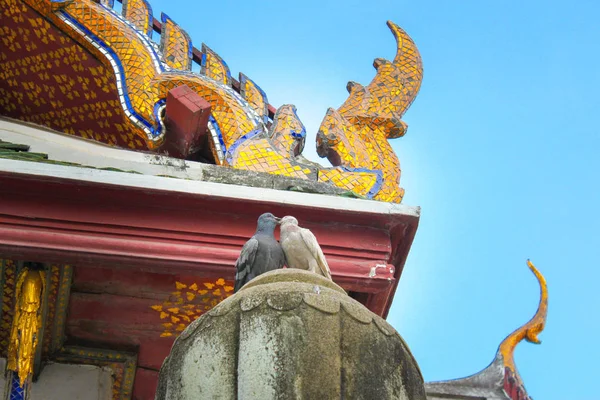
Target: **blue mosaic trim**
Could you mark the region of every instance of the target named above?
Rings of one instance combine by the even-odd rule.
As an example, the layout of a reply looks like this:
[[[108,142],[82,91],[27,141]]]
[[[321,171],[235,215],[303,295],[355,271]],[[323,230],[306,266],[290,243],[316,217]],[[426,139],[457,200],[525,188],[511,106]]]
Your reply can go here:
[[[68,4],[72,2],[72,0],[50,0],[50,2],[58,5],[62,3],[63,5],[63,6]],[[53,9],[54,11],[54,8]]]
[[[9,400],[25,400],[25,384],[23,388],[20,385],[19,377],[17,373],[18,372],[12,372],[11,376]]]
[[[268,99],[266,94],[259,85],[258,85],[244,74],[240,72],[239,76],[240,86],[240,91],[243,97],[247,101],[245,93],[246,91],[245,89],[246,81],[248,81],[254,85],[262,96],[265,105],[262,117],[263,123],[267,124],[269,120],[268,115]]]
[[[261,129],[256,129],[246,134],[241,137],[234,143],[230,147],[227,151],[226,156],[227,162],[231,165],[233,161],[233,156],[238,147],[244,142],[256,136],[264,131]],[[296,111],[296,106],[291,105],[294,115],[302,128],[300,132],[293,131],[283,134],[289,134],[295,138],[304,139],[306,136],[306,131],[305,127],[298,117]],[[283,106],[279,108],[274,117],[275,125],[272,126],[270,130],[272,133],[276,129],[278,121],[278,114],[283,107]]]
[[[148,15],[149,20],[149,24],[148,31],[145,33],[150,37],[152,37],[153,31],[153,19],[154,21],[153,15],[153,11],[151,6],[149,2],[145,0],[142,0],[146,7]]]
[[[153,61],[155,68],[158,72],[162,72],[166,70],[166,66],[162,63],[161,58],[157,52],[157,44],[152,41],[151,38],[144,34],[132,23],[121,15],[117,13],[112,9],[106,9],[110,12],[118,19],[122,22],[129,26],[141,41],[145,44],[148,51]],[[148,16],[153,20],[152,14]],[[73,1],[71,0],[65,0],[68,1]]]
[[[211,124],[215,131],[217,135],[218,141],[218,143],[224,156],[227,152],[227,150],[223,137],[222,132],[218,123],[211,113],[211,115],[209,115],[209,123]]]
[[[297,132],[293,131],[290,133],[293,137],[298,138],[305,138],[306,136],[306,129],[304,125],[297,115],[297,111],[296,107],[292,105],[292,110],[293,112],[295,117],[302,127],[302,128],[301,132]]]
[[[125,109],[127,116],[135,118],[134,121],[139,125],[143,125],[145,132],[151,134],[150,139],[155,139],[159,137],[164,133],[160,129],[162,124],[159,120],[156,121],[157,128],[136,112],[131,103],[125,81],[125,76],[124,69],[119,58],[115,52],[102,40],[65,11],[61,10],[57,13],[64,18],[64,20],[74,26],[83,33],[90,40],[101,48],[104,54],[110,57],[112,66],[116,69],[117,75],[117,83],[119,91],[119,98],[122,105]],[[158,66],[161,71],[164,70],[160,64]],[[152,50],[155,55],[157,54]]]
[[[383,175],[382,171],[363,168],[352,168],[340,166],[344,171],[351,172],[364,172],[371,173],[376,175],[376,181],[367,194],[367,198],[372,199],[380,190],[383,183]]]
[[[300,132],[292,131],[288,133],[293,137],[300,139],[306,139],[306,129],[304,125],[297,115],[297,108],[293,105],[289,105],[292,109],[292,111],[296,119],[302,128]],[[273,118],[274,124],[270,129],[270,132],[274,132],[276,130],[279,120],[278,116],[280,112],[285,106],[280,106],[277,110]]]
[[[225,69],[226,73],[226,85],[231,85],[232,81],[232,77],[227,63],[215,52],[209,47],[206,44],[202,43],[201,71],[201,74],[206,75],[206,64],[207,60],[205,55],[210,51],[212,56],[216,57],[223,65]]]
[[[226,154],[226,159],[229,165],[232,165],[233,161],[233,156],[238,147],[244,142],[249,139],[250,139],[263,132],[260,128],[256,130],[250,131],[250,132],[244,135],[231,145]]]
[[[105,42],[65,11],[61,10],[57,14],[62,20],[83,36],[108,58],[115,74],[119,91],[119,99],[127,117],[144,130],[150,140],[158,140],[163,136],[165,127],[160,118],[156,106],[154,111],[155,125],[150,122],[136,112],[131,103],[128,92],[123,66],[118,56]],[[103,7],[109,12],[131,28],[140,40],[144,43],[152,58],[156,72],[161,73],[171,69],[163,63],[155,45],[144,32],[138,30],[135,26],[113,10]],[[258,125],[260,120],[254,111],[249,108],[247,104],[239,94],[229,87],[223,87],[229,90],[234,97],[247,112],[249,117]],[[217,135],[215,142],[221,149],[223,157],[226,153],[226,148],[218,122],[212,117],[211,125]],[[203,44],[202,65],[205,69],[206,60],[205,47],[209,49],[224,65],[229,86],[231,86],[232,79],[228,65],[213,51]],[[143,0],[148,6],[148,11],[150,22],[152,21],[152,10],[149,4]],[[193,48],[190,40],[188,45],[190,58],[193,54]],[[50,0],[57,3],[69,2],[73,0]],[[152,34],[152,22],[147,33]],[[178,73],[185,73],[188,71],[181,71]],[[183,32],[189,40],[187,33]],[[194,75],[199,76],[194,73],[188,72]],[[200,75],[204,79],[208,78]]]
[[[161,110],[166,107],[166,99],[159,99],[155,104],[153,110],[153,114],[159,126],[159,131],[164,131],[166,130],[166,126],[164,126],[163,120],[161,117]]]

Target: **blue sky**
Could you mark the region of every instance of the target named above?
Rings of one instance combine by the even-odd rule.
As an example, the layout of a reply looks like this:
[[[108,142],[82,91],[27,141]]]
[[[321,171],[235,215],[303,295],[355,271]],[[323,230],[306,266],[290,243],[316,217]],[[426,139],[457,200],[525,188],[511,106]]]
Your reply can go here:
[[[151,1],[156,18],[162,10],[188,31],[197,48],[204,42],[226,60],[234,76],[243,71],[266,91],[272,105],[295,104],[309,134],[305,154],[315,160],[314,137],[328,106],[338,107],[346,97],[345,85],[349,79],[367,85],[374,75],[373,58],[394,56],[394,40],[385,23],[389,18],[404,28],[418,44],[426,69],[420,94],[403,119],[410,125],[406,137],[392,141],[403,168],[401,184],[406,190],[405,204],[422,206],[421,221],[389,318],[411,347],[427,380],[458,378],[477,372],[491,362],[501,339],[534,315],[539,297],[538,283],[524,264],[529,257],[548,279],[550,299],[548,320],[541,347],[523,342],[516,351],[516,362],[530,395],[537,399],[600,399],[594,388],[598,370],[598,301],[600,245],[599,124],[600,73],[598,52],[600,3],[593,1],[562,2],[554,1],[324,1],[283,2],[261,1],[199,3],[188,0]]]

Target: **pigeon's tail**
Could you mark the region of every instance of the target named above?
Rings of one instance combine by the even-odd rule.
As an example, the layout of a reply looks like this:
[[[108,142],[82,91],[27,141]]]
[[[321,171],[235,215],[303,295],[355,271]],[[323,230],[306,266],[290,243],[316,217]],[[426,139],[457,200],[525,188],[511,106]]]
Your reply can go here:
[[[234,287],[234,293],[237,293],[249,280],[246,271],[244,270],[245,271],[238,272],[236,273]]]
[[[237,280],[237,278],[234,285],[234,293],[237,293],[239,289],[243,286],[243,282],[241,280]]]

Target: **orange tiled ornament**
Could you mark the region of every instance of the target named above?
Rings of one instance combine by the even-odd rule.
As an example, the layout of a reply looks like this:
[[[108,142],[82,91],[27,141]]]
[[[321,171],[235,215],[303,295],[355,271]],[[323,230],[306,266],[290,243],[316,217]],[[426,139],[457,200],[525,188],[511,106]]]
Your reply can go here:
[[[211,104],[208,144],[214,160],[219,165],[324,182],[346,189],[366,198],[394,202],[402,201],[403,190],[398,186],[400,175],[399,162],[387,140],[404,135],[406,125],[399,119],[417,94],[422,78],[421,60],[415,45],[405,32],[393,24],[389,24],[399,44],[395,61],[376,60],[377,75],[368,87],[349,83],[350,97],[338,110],[329,109],[319,131],[317,140],[319,155],[328,157],[335,167],[325,168],[304,158],[301,154],[305,143],[306,132],[292,105],[283,105],[270,119],[268,98],[259,86],[244,74],[239,74],[239,83],[233,79],[228,66],[213,50],[203,44],[201,52],[194,49],[187,33],[165,14],[161,15],[161,30],[160,46],[151,40],[154,22],[150,5],[144,0],[124,0],[122,16],[114,11],[112,1],[1,0],[0,16],[6,21],[0,51],[0,113],[51,127],[67,133],[130,149],[160,151],[168,132],[164,123],[167,93],[178,86],[186,85]],[[193,59],[201,63],[201,73],[190,72]]]
[[[317,138],[317,148],[320,156],[327,156],[334,165],[340,165],[350,168],[363,168],[382,171],[382,186],[373,198],[384,201],[400,202],[405,191],[398,186],[400,175],[400,163],[387,140],[403,136],[408,126],[400,118],[415,98],[421,85],[423,70],[420,56],[415,44],[405,32],[392,22],[387,22],[397,41],[397,54],[393,62],[382,59],[375,59],[374,64],[378,74],[366,88],[355,82],[348,83],[349,97],[338,110],[329,109],[321,125]]]

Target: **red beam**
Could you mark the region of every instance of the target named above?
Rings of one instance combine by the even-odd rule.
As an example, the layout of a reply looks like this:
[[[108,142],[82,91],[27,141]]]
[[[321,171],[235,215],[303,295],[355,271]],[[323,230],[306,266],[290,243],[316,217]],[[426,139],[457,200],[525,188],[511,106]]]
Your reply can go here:
[[[140,400],[154,400],[158,381],[158,372],[141,368],[137,368],[134,384],[133,395],[133,399]]]
[[[331,267],[334,280],[348,290],[369,293],[368,303],[373,311],[384,316],[389,306],[416,228],[418,217],[400,214],[375,214],[358,211],[338,210],[288,203],[266,203],[261,200],[247,200],[239,198],[216,198],[210,195],[176,192],[16,173],[0,172],[2,187],[0,194],[0,256],[36,261],[68,263],[81,266],[120,268],[132,271],[149,271],[158,273],[202,275],[211,278],[233,279],[235,261],[243,244],[254,233],[257,215],[268,211],[278,215],[294,215],[317,236]]]
[[[151,306],[161,304],[164,299],[141,298],[109,294],[87,293],[72,292],[70,297],[68,317],[66,324],[66,333],[69,338],[74,338],[92,343],[138,347],[138,365],[143,368],[158,370],[164,359],[169,353],[174,337],[159,337],[165,331],[161,323],[170,321],[160,319],[160,313],[152,309]]]
[[[160,152],[174,157],[187,159],[192,154],[205,147],[206,140],[208,133],[208,124],[211,107],[210,103],[200,96],[185,84],[169,90],[167,97],[165,114],[167,127],[167,133],[165,137],[165,142],[161,147]],[[208,154],[211,152],[207,149],[202,149]]]

